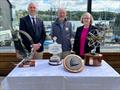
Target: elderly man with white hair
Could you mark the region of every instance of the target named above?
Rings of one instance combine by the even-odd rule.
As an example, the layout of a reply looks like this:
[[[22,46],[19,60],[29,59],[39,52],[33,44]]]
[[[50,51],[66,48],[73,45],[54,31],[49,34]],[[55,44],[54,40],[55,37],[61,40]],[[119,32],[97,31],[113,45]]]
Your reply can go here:
[[[37,14],[37,7],[36,3],[30,2],[32,3],[29,3],[27,10],[28,8],[28,15],[24,17],[20,18],[20,20],[19,29],[26,32],[32,37],[34,44],[32,45],[36,52],[39,53],[43,51],[43,44],[45,40],[46,35],[45,30],[45,28],[42,20],[39,19],[36,14]],[[29,52],[31,51],[31,43],[29,41],[25,36],[21,35],[22,37],[22,39],[23,43]]]
[[[57,17],[58,16],[56,20],[52,25],[52,29],[51,36],[53,37],[57,37],[57,43],[61,44],[62,46],[62,50],[63,52],[61,58],[63,58],[67,55],[70,54],[71,48],[71,41],[70,41],[73,36],[72,27],[71,23],[68,21],[66,16],[67,14],[66,10],[63,8],[59,8],[57,13]]]

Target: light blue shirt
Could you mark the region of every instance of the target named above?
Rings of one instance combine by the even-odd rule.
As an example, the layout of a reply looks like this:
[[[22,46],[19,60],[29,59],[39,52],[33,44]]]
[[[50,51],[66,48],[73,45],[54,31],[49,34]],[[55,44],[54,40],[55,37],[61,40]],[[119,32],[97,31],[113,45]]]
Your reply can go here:
[[[30,19],[33,25],[33,19],[31,18],[34,18],[36,24],[36,16],[33,16],[29,15]]]

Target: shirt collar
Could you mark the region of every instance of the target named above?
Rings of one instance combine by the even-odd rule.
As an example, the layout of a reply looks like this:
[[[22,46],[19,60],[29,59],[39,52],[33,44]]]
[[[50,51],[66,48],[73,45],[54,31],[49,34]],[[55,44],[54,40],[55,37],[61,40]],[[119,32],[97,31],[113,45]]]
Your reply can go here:
[[[33,16],[29,15],[30,18],[36,18],[36,16]]]

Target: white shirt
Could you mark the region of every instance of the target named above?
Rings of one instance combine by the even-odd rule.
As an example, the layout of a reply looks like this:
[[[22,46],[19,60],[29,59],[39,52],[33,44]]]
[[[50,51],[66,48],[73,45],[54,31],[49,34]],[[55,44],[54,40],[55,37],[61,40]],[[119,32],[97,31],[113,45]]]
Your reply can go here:
[[[36,16],[33,16],[29,15],[30,19],[33,25],[33,17],[34,19],[36,24]]]

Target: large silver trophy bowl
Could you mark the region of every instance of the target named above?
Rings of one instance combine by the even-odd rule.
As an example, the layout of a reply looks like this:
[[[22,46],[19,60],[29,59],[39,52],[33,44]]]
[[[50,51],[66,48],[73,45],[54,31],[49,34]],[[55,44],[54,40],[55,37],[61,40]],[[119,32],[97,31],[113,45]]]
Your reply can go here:
[[[58,54],[62,53],[62,51],[61,44],[58,44],[56,41],[57,37],[53,37],[53,44],[50,44],[48,47],[48,52],[54,55],[51,57],[50,56],[49,64],[52,65],[57,66],[55,65],[60,65],[62,62],[60,56]]]
[[[85,54],[85,65],[94,66],[100,66],[101,64],[102,58],[102,54],[96,53],[96,49],[98,46],[99,48],[101,44],[104,39],[105,31],[101,31],[97,29],[93,29],[95,30],[92,30],[92,32],[89,32],[88,35],[87,40],[88,38],[88,43],[89,47],[92,47],[93,48],[90,53]]]

